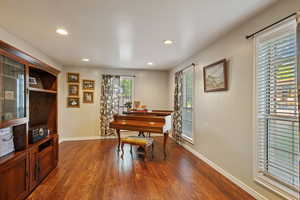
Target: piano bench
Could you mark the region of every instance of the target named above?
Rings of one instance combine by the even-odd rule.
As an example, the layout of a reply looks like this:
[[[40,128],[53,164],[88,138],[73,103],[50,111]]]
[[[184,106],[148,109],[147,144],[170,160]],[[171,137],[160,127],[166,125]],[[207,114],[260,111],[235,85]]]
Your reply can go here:
[[[124,144],[130,144],[130,152],[132,155],[132,145],[134,145],[139,146],[143,148],[145,153],[145,157],[146,159],[148,149],[151,149],[152,158],[153,158],[153,154],[154,142],[152,138],[148,138],[137,136],[128,136],[130,137],[122,138],[121,141],[121,148],[122,152],[121,157],[123,160],[124,150]]]

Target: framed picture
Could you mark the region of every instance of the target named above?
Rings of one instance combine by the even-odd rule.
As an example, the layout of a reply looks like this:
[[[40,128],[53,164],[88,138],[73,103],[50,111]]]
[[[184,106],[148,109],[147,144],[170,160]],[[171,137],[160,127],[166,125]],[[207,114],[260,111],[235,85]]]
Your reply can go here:
[[[77,84],[69,84],[68,87],[68,96],[79,96],[79,85]]]
[[[79,83],[80,76],[79,73],[67,73],[67,82],[70,83]]]
[[[79,108],[80,106],[80,98],[76,97],[68,97],[67,100],[67,107],[72,108]]]
[[[83,92],[83,103],[91,103],[91,105],[94,101],[94,92]]]
[[[227,75],[228,77],[227,70],[227,62],[226,58],[215,63],[209,65],[203,68],[204,82],[204,91],[206,92],[223,91],[228,90],[228,84],[227,79],[228,81]]]
[[[94,90],[95,88],[95,81],[93,80],[83,80],[82,85],[82,89],[85,90]]]

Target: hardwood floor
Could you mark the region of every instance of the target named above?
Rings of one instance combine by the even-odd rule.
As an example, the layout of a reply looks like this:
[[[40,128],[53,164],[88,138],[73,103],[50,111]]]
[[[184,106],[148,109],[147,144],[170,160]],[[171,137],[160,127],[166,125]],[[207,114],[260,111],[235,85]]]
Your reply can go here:
[[[144,162],[143,159],[136,155],[136,149],[134,148],[133,156],[130,155],[129,146],[125,144],[124,151],[125,149],[124,159],[122,160],[116,151],[117,145],[117,141],[113,139],[88,141],[64,142],[60,145],[60,161],[57,168],[43,181],[27,199],[30,200],[59,200],[64,199],[69,200],[104,200],[108,199],[117,200],[145,200],[158,200],[162,199],[179,200],[191,199],[210,200],[215,200],[254,199],[249,195],[187,151],[170,140],[168,146],[168,155],[167,160],[163,160],[162,141],[163,137],[155,137],[155,156],[153,160]]]

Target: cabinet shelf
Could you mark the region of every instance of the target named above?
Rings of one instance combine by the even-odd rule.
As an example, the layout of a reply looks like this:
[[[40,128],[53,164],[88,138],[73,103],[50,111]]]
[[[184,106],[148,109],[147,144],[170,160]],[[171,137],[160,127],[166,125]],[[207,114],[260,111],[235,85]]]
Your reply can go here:
[[[37,92],[48,93],[53,94],[57,94],[57,91],[53,90],[43,89],[37,88],[29,87],[29,91]]]

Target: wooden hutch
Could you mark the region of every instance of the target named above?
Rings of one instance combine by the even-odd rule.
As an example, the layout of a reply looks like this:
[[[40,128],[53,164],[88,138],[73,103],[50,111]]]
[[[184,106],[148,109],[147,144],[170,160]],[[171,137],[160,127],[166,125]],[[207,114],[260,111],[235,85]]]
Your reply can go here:
[[[0,128],[12,127],[13,132],[15,152],[9,154],[0,158],[0,200],[18,200],[25,199],[44,178],[57,166],[58,160],[58,144],[57,121],[57,76],[60,72],[35,58],[11,46],[0,40]],[[30,128],[42,124],[47,126],[49,133],[48,137],[30,145],[29,138],[29,132]],[[29,77],[39,77],[39,80],[42,84],[43,88],[30,87],[29,81]]]

